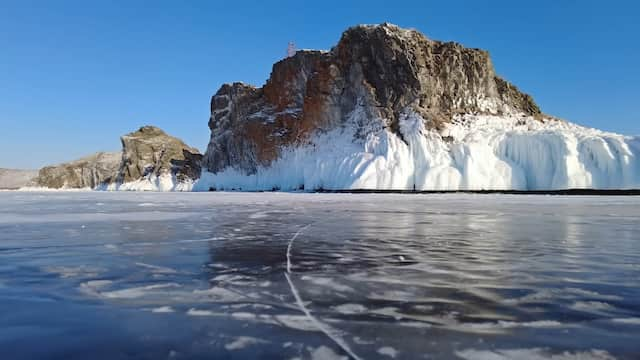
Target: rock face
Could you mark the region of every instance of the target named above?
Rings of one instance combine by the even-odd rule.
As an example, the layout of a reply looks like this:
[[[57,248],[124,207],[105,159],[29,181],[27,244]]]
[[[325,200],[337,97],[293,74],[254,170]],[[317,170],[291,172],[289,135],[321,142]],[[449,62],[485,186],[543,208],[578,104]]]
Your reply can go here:
[[[37,176],[38,172],[37,170],[8,169],[0,168],[0,189],[17,189],[21,187],[27,186],[31,181],[31,180]]]
[[[117,152],[100,152],[71,162],[45,167],[39,170],[38,175],[33,182],[35,186],[50,188],[94,188],[106,183],[115,181],[115,176],[120,166],[121,154]]]
[[[168,135],[159,128],[151,126],[145,126],[136,131],[121,137],[122,147],[122,161],[117,178],[117,183],[124,183],[136,181],[142,178],[157,177],[164,175],[173,175],[179,182],[196,179],[200,176],[200,164],[202,157],[198,150],[187,145],[179,139]]]
[[[578,188],[640,188],[640,139],[586,128],[542,114],[533,99],[496,75],[487,51],[466,48],[456,43],[431,40],[414,30],[405,30],[389,24],[373,26],[356,26],[344,32],[338,44],[330,51],[301,51],[275,64],[267,83],[260,88],[238,83],[223,85],[211,100],[211,139],[203,160],[204,170],[195,190],[391,189],[396,190],[544,190]]]
[[[168,135],[159,128],[151,126],[145,126],[136,131],[121,137],[122,151],[109,153],[101,152],[70,162],[58,165],[45,167],[40,170],[32,185],[50,188],[102,188],[114,190],[163,190],[190,189],[179,186],[185,183],[191,183],[200,176],[200,162],[202,157],[197,150],[187,145],[179,139]]]
[[[266,166],[279,157],[282,148],[304,144],[312,133],[325,131],[342,126],[359,113],[356,136],[363,139],[373,131],[383,128],[401,136],[399,120],[404,113],[413,112],[424,118],[426,129],[439,129],[457,114],[491,114],[520,113],[537,117],[542,113],[531,97],[496,75],[488,53],[482,50],[466,48],[456,43],[431,40],[415,30],[406,30],[390,24],[376,26],[356,26],[344,32],[338,44],[330,51],[300,51],[274,65],[269,79],[262,89],[238,83],[224,84],[212,98],[210,122],[211,140],[204,157],[203,166],[209,171],[215,173],[230,167],[246,174],[254,174],[259,166]]]

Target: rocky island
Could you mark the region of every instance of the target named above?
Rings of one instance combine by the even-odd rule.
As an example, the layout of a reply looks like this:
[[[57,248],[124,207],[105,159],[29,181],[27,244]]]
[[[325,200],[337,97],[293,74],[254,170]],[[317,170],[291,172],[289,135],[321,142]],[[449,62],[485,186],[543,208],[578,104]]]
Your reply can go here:
[[[491,189],[542,190],[577,188],[632,188],[640,185],[640,143],[638,139],[582,127],[544,114],[530,96],[497,75],[487,51],[467,48],[457,43],[432,40],[415,30],[408,30],[387,23],[379,25],[360,25],[346,30],[337,45],[329,51],[301,51],[276,63],[266,84],[259,88],[241,83],[224,84],[212,98],[210,122],[211,139],[203,159],[203,174],[195,189],[271,190],[362,189],[423,190],[482,190]]]
[[[190,190],[193,183],[200,176],[200,163],[202,156],[198,150],[187,145],[179,139],[169,135],[157,127],[149,126],[143,126],[138,130],[121,137],[122,152],[101,152],[70,162],[42,168],[29,185],[38,188],[68,189],[79,188],[110,190],[124,190],[179,191]]]
[[[302,50],[274,64],[270,77],[261,88],[239,82],[222,85],[210,100],[210,141],[204,154],[155,127],[147,126],[121,138],[122,152],[99,153],[68,163],[42,168],[29,185],[37,187],[167,191],[256,190],[510,190],[627,189],[640,187],[640,139],[583,127],[543,113],[532,97],[497,75],[487,51],[465,47],[458,43],[433,40],[415,30],[405,29],[387,23],[379,25],[359,25],[346,30],[335,47],[328,51]]]

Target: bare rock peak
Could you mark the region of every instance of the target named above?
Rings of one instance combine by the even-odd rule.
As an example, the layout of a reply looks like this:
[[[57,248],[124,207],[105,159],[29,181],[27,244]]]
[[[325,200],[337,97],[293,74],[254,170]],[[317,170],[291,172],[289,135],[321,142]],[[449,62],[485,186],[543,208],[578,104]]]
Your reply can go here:
[[[148,125],[121,137],[122,147],[122,162],[117,177],[117,183],[123,183],[132,182],[144,177],[156,177],[165,174],[176,176],[178,180],[195,179],[199,177],[201,156],[198,150],[187,145],[181,140],[167,134],[159,128]]]

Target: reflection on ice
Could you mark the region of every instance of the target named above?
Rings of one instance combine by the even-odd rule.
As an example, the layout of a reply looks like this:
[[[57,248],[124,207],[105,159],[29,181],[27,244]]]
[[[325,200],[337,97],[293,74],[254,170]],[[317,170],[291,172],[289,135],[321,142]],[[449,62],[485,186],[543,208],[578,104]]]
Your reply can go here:
[[[640,290],[636,284],[640,275],[640,211],[636,198],[582,197],[446,195],[226,194],[168,194],[52,193],[41,199],[40,194],[3,193],[0,203],[0,307],[13,310],[0,318],[0,345],[18,358],[32,358],[47,354],[71,354],[101,358],[118,359],[129,353],[141,358],[256,357],[280,359],[350,358],[412,359],[424,355],[430,358],[567,358],[632,358],[640,352],[636,339],[640,334]],[[64,334],[68,331],[79,335],[72,343]],[[36,342],[42,345],[42,351],[28,345]]]

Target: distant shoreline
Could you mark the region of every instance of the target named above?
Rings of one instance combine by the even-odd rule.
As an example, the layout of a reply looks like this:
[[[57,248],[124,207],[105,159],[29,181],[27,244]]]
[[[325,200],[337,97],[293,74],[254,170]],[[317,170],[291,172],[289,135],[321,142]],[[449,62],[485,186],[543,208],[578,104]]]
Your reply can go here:
[[[379,190],[353,189],[351,190],[319,190],[314,192],[323,193],[341,193],[364,194],[458,194],[497,194],[520,195],[561,195],[584,196],[592,195],[597,196],[640,196],[640,189],[575,189],[553,190],[414,190]]]
[[[17,188],[0,188],[0,192],[45,192],[49,193],[64,192],[113,192],[117,193],[121,192],[144,193],[170,193],[174,192],[187,193],[209,193],[213,192],[234,193],[272,193],[276,192],[287,193],[303,193],[312,194],[316,193],[335,194],[433,194],[493,194],[516,195],[546,195],[569,196],[640,196],[640,189],[575,189],[553,190],[444,190],[391,190],[357,189],[333,190],[320,189],[311,191],[298,190],[294,191],[268,190],[220,190],[196,191],[111,191],[84,189],[53,189],[35,188],[31,189]]]

